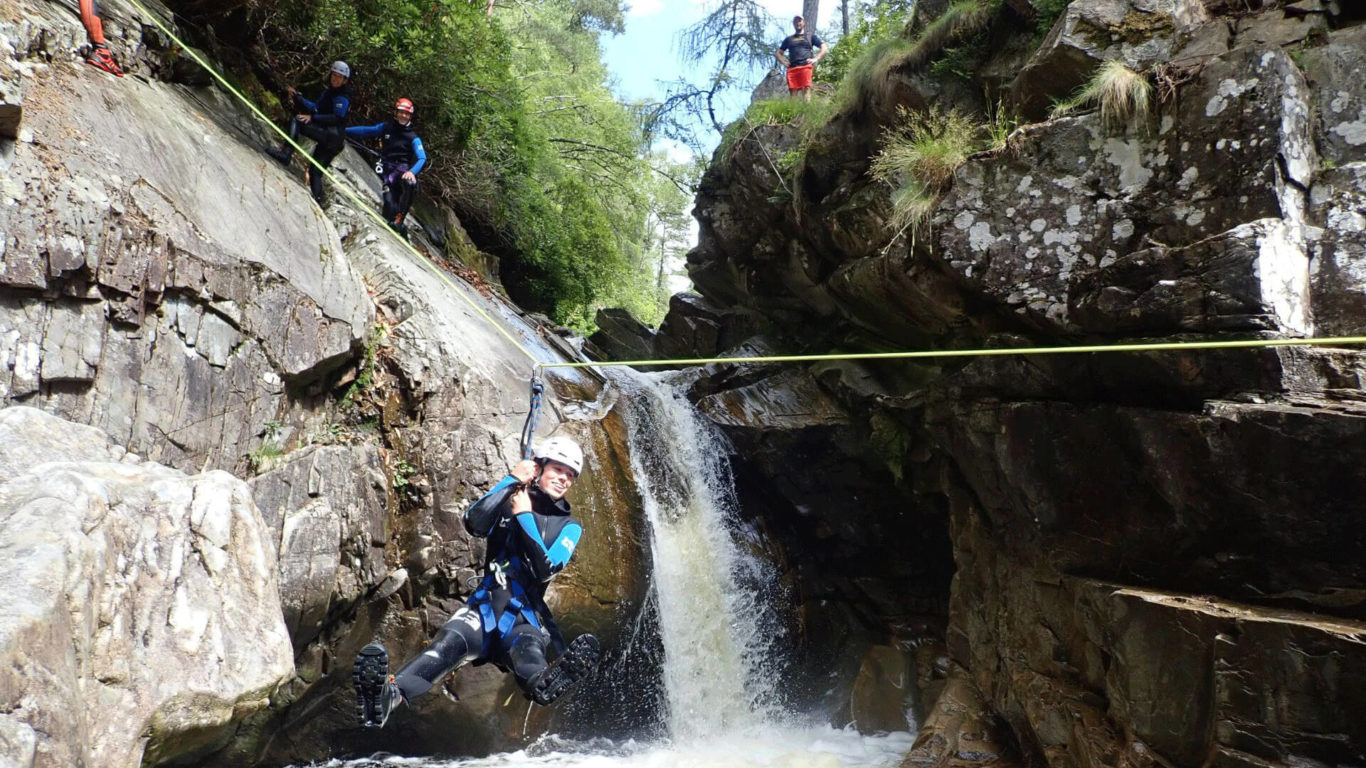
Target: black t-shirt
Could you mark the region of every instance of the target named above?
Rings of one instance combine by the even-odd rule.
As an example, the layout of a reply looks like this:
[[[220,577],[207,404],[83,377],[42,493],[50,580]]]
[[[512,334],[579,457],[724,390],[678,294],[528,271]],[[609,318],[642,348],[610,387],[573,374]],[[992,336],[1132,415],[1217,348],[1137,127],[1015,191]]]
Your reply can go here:
[[[791,66],[800,66],[809,63],[813,55],[813,49],[819,48],[824,45],[822,40],[814,34],[792,34],[782,41],[779,49],[788,53],[789,62]]]

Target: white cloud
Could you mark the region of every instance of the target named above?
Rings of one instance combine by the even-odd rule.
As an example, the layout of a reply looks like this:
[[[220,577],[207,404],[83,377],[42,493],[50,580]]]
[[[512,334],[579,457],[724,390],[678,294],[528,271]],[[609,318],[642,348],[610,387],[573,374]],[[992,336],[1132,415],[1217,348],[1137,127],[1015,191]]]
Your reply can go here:
[[[628,5],[627,12],[627,16],[635,18],[643,18],[651,16],[663,10],[664,6],[663,0],[631,0]]]
[[[655,140],[655,148],[664,151],[671,162],[680,163],[685,163],[691,161],[693,157],[693,153],[691,149],[684,144],[675,140],[667,138],[660,138]]]

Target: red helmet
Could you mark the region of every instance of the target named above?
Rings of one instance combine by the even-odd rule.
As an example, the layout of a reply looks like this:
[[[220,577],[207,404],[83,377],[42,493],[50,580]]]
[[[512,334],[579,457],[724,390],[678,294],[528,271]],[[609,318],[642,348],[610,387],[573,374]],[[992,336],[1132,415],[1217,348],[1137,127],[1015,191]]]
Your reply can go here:
[[[406,98],[401,98],[396,101],[395,110],[398,111],[405,112],[411,115],[415,112],[415,108],[413,102]]]

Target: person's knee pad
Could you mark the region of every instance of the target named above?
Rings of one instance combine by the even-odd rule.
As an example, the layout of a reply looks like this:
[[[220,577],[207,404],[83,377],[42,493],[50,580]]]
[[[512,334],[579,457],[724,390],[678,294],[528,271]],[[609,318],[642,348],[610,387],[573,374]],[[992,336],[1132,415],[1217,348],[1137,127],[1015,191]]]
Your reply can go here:
[[[548,640],[543,630],[523,624],[510,631],[505,641],[506,647],[505,654],[517,683],[522,690],[527,691],[535,680],[548,666],[545,651]]]
[[[425,694],[430,688],[469,656],[472,647],[469,638],[457,628],[451,628],[449,624],[441,629],[431,643],[421,654],[410,661],[395,675],[395,679],[406,700]]]

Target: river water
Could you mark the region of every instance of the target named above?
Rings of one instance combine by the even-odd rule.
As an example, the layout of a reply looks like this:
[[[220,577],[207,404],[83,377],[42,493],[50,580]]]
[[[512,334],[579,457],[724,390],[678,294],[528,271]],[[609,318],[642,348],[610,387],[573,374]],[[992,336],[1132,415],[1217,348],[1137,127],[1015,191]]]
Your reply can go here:
[[[673,768],[879,768],[897,765],[912,744],[910,732],[871,736],[829,727],[823,714],[794,712],[783,696],[786,668],[779,582],[770,565],[757,554],[758,542],[739,519],[725,440],[687,401],[674,374],[641,375],[627,372],[614,375],[630,433],[631,462],[650,525],[653,566],[651,603],[638,625],[656,650],[646,654],[657,667],[655,700],[649,708],[653,722],[634,738],[569,738],[551,733],[522,750],[473,759],[444,760],[376,755],[368,759],[319,763],[326,768],[371,768],[401,766],[420,768],[500,768],[504,766],[544,766]]]

